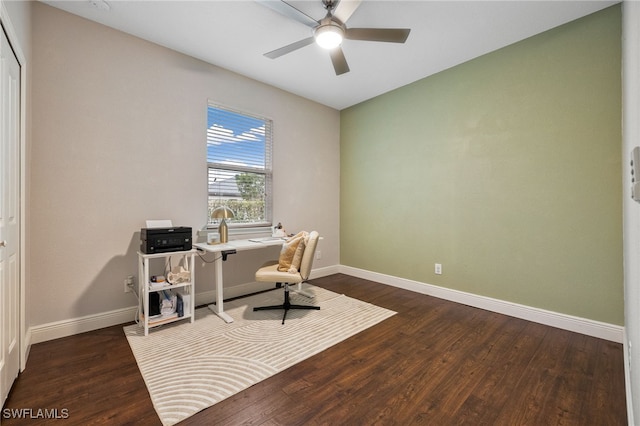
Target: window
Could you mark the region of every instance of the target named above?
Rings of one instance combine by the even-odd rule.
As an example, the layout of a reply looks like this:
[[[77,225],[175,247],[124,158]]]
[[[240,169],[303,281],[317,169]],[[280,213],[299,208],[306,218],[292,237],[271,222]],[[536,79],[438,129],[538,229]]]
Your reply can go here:
[[[221,206],[229,207],[235,214],[235,218],[226,220],[230,227],[247,226],[271,226],[272,176],[271,158],[272,148],[272,122],[268,119],[242,113],[209,103],[207,118],[208,210],[208,225],[217,226],[219,221],[211,218],[211,214],[214,209]]]

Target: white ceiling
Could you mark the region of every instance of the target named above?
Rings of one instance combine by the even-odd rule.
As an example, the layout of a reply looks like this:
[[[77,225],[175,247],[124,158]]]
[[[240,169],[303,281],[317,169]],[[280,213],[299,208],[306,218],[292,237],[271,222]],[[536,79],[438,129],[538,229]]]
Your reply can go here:
[[[108,10],[95,6],[103,0],[79,0],[69,1],[41,0],[52,6],[103,24],[340,110],[536,34],[610,6],[619,1],[438,1],[364,0],[347,23],[348,27],[412,28],[406,44],[370,42],[347,40],[342,44],[351,72],[336,77],[327,52],[313,44],[274,60],[262,56],[267,52],[310,36],[311,29],[251,0],[168,1],[164,0],[106,0]],[[290,4],[316,19],[321,19],[325,13],[320,0],[291,0]]]

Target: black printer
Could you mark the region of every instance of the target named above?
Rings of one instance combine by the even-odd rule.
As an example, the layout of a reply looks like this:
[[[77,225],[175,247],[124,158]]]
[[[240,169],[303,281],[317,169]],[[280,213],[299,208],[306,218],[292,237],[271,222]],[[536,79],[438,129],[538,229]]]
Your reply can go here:
[[[140,252],[147,254],[160,253],[178,251],[187,251],[192,249],[192,227],[170,227],[168,228],[142,228],[140,236]]]

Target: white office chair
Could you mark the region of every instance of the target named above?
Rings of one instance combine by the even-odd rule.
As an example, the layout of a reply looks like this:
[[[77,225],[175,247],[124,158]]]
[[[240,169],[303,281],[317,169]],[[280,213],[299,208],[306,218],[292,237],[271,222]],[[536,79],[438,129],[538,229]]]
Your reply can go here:
[[[320,306],[297,305],[291,304],[289,298],[290,284],[298,284],[297,292],[308,297],[314,296],[302,290],[302,283],[308,279],[311,271],[316,248],[319,237],[318,232],[312,231],[309,235],[308,241],[305,246],[301,261],[299,270],[296,272],[283,272],[278,270],[279,262],[274,260],[265,264],[255,273],[256,281],[263,282],[274,282],[277,286],[284,285],[284,303],[280,305],[276,305],[260,307],[254,307],[253,311],[283,309],[284,311],[282,322],[284,324],[288,310],[292,309],[319,310]]]

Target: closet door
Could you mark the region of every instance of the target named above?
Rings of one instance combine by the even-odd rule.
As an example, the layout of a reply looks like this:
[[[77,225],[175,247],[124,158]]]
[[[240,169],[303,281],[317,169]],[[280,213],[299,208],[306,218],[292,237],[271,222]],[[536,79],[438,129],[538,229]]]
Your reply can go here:
[[[0,28],[1,43],[0,48],[0,322],[0,405],[4,404],[10,389],[19,371],[19,346],[20,275],[20,210],[20,162],[19,158],[20,140],[20,66],[4,31]]]

